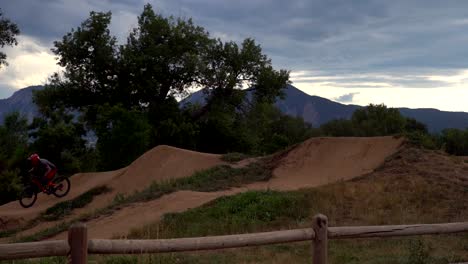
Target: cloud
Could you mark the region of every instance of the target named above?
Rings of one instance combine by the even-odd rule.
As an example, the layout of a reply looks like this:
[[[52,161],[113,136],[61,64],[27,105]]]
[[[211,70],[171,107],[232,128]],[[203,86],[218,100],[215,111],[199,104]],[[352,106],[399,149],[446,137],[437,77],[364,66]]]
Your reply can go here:
[[[353,102],[354,96],[360,93],[358,92],[353,92],[355,93],[350,93],[342,95],[333,99],[337,100],[336,101],[344,103],[349,103]]]
[[[468,50],[465,46],[468,41],[468,1],[448,1],[428,0],[410,1],[400,0],[390,1],[368,0],[345,1],[341,0],[293,0],[289,1],[251,0],[230,1],[226,0],[175,0],[171,1],[155,0],[87,0],[79,1],[57,0],[16,0],[2,2],[2,10],[5,16],[18,24],[26,41],[22,48],[6,49],[11,65],[7,71],[0,72],[0,82],[17,87],[31,82],[34,77],[40,83],[51,73],[44,73],[53,68],[53,56],[49,51],[53,43],[87,18],[90,11],[113,11],[111,31],[123,44],[131,29],[136,26],[137,18],[146,2],[151,3],[156,11],[166,16],[193,18],[195,24],[202,26],[214,36],[227,40],[241,41],[245,38],[252,37],[262,46],[264,52],[271,58],[275,67],[302,73],[292,77],[293,82],[302,86],[335,88],[341,92],[328,95],[333,99],[359,90],[359,98],[381,99],[375,93],[391,90],[395,92],[416,88],[422,93],[429,87],[433,90],[443,88],[450,94],[454,87],[468,86],[468,75],[463,72],[468,68]],[[25,64],[24,69],[18,63]],[[417,96],[411,100],[417,101]],[[27,46],[31,42],[36,44]]]
[[[50,50],[44,47],[32,38],[24,36],[20,36],[18,39],[18,46],[6,48],[8,56],[7,58],[8,66],[0,68],[0,82],[3,87],[18,89],[33,85],[44,84],[49,76],[60,69],[57,65],[54,57]]]

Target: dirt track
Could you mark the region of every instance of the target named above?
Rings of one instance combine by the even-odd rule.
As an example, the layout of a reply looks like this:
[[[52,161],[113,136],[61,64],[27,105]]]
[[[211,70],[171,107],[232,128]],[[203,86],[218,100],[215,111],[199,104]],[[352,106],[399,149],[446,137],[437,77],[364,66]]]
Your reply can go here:
[[[132,229],[157,220],[164,214],[170,212],[178,212],[199,206],[221,196],[230,195],[247,190],[273,189],[278,190],[293,190],[308,187],[313,187],[335,182],[341,180],[348,180],[361,175],[369,173],[382,164],[388,156],[396,152],[404,140],[391,137],[376,137],[372,138],[312,138],[297,146],[278,159],[276,168],[273,172],[273,177],[269,182],[255,183],[243,187],[222,192],[202,193],[198,192],[182,191],[163,196],[159,199],[143,203],[137,203],[121,209],[112,215],[92,220],[87,223],[90,229],[90,238],[109,238],[115,236],[124,236]],[[77,175],[72,177],[73,192],[67,198],[72,198],[94,187],[105,184],[114,189],[112,193],[100,196],[84,209],[80,209],[79,213],[104,206],[111,200],[116,193],[131,192],[147,187],[151,182],[190,176],[193,172],[211,167],[222,163],[218,155],[199,153],[166,146],[159,146],[146,153],[126,168],[113,172]],[[33,209],[27,212],[15,202],[0,207],[0,218],[4,216],[27,219],[33,217],[58,201],[56,198],[43,197]],[[64,238],[66,233],[62,233],[51,239]]]
[[[207,154],[190,151],[167,146],[158,146],[147,152],[140,157],[127,167],[115,171],[95,173],[81,173],[71,177],[71,191],[65,198],[59,199],[51,195],[39,194],[37,202],[33,207],[26,209],[21,207],[17,201],[9,203],[0,207],[0,219],[7,221],[25,221],[35,217],[48,208],[65,199],[72,199],[89,190],[95,187],[103,185],[110,187],[112,191],[103,195],[96,197],[91,204],[80,210],[82,212],[93,210],[105,206],[119,193],[131,193],[135,191],[144,189],[154,181],[162,181],[182,177],[193,174],[196,171],[215,166],[222,163],[219,155]]]

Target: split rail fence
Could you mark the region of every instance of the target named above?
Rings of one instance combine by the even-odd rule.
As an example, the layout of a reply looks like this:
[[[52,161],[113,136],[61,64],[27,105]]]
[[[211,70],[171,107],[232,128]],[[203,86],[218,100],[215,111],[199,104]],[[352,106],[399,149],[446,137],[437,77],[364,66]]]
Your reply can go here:
[[[341,239],[387,237],[443,234],[468,232],[468,222],[433,224],[399,225],[371,226],[328,227],[328,220],[326,216],[319,214],[314,217],[313,228],[298,229],[268,232],[232,235],[189,238],[146,240],[120,240],[98,239],[88,239],[86,224],[78,223],[71,226],[68,232],[68,241],[64,240],[6,244],[0,244],[0,260],[5,260],[60,256],[68,256],[69,263],[76,264],[87,264],[88,254],[142,254],[210,250],[254,246],[305,241],[312,241],[312,264],[328,264],[328,239]]]

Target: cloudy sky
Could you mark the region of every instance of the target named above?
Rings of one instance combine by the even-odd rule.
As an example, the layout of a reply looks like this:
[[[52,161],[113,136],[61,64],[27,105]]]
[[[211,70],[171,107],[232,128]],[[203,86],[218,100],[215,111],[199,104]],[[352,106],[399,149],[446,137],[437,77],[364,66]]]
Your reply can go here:
[[[193,19],[195,23],[204,27],[212,34],[226,40],[240,41],[248,37],[254,38],[272,60],[275,67],[290,70],[292,83],[306,93],[325,97],[342,103],[365,105],[371,103],[384,103],[389,106],[419,108],[428,107],[451,111],[468,111],[468,1],[460,0],[443,1],[437,0],[374,0],[291,0],[287,1],[259,0],[149,0],[145,1],[135,0],[0,0],[0,6],[5,16],[17,23],[22,32],[18,46],[4,49],[8,57],[9,66],[0,69],[0,98],[8,97],[14,90],[31,85],[44,84],[51,73],[58,70],[55,59],[50,50],[53,46],[53,41],[58,40],[88,17],[90,11],[113,11],[112,32],[123,44],[127,35],[136,24],[137,17],[141,12],[145,3],[151,3],[156,11],[167,16],[171,15]]]

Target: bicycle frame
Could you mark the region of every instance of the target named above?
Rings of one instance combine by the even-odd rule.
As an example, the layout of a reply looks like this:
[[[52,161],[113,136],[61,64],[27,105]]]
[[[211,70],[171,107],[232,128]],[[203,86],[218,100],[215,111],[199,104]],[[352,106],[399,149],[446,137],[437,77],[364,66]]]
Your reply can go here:
[[[37,177],[32,177],[31,182],[35,184],[34,185],[41,190],[41,192],[47,193],[47,189],[44,186],[40,181],[40,180],[37,179]],[[49,184],[51,187],[55,187],[55,184],[51,181],[50,180]]]

